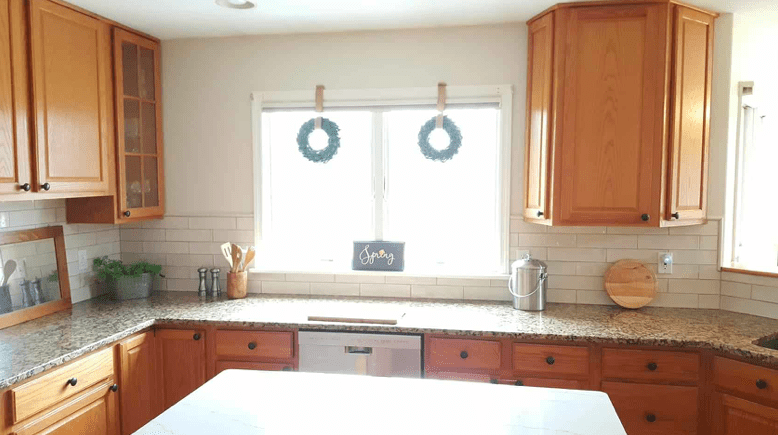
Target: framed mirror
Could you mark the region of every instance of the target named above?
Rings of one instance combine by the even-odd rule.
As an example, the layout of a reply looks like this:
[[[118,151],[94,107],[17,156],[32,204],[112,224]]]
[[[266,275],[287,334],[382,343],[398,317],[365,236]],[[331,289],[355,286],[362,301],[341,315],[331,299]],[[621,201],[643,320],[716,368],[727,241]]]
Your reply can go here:
[[[71,308],[70,286],[63,230],[60,225],[42,228],[0,233],[0,329],[41,317],[59,311]]]

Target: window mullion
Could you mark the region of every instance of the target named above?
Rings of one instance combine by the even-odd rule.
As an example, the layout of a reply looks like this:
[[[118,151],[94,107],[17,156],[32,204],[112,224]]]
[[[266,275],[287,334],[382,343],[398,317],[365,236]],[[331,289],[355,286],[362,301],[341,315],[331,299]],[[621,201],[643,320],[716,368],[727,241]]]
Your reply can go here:
[[[385,183],[384,162],[384,144],[383,111],[376,110],[372,112],[373,116],[372,122],[373,132],[372,145],[373,185],[374,229],[374,236],[375,240],[383,240],[384,212]]]

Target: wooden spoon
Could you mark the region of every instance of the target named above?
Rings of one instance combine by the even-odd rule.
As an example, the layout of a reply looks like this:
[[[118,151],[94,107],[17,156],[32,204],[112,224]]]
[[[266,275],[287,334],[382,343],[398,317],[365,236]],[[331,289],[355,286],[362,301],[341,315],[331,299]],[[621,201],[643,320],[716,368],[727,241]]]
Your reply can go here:
[[[253,247],[249,247],[245,255],[243,268],[242,271],[246,271],[248,269],[249,265],[253,260],[255,256],[255,248]]]
[[[11,276],[15,271],[17,267],[17,263],[13,260],[8,260],[5,264],[3,268],[3,272],[4,276],[2,283],[2,286],[8,285],[7,284]]]

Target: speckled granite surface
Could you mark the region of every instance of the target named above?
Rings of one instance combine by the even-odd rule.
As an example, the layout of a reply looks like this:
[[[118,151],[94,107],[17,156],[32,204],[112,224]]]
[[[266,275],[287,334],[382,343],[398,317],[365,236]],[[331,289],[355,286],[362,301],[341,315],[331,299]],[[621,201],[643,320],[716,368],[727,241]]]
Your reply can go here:
[[[72,310],[48,316],[0,331],[0,389],[16,384],[36,374],[118,340],[157,323],[172,324],[207,324],[243,327],[260,327],[265,326],[382,332],[435,333],[506,336],[527,339],[541,339],[691,347],[712,349],[778,367],[778,351],[758,347],[752,342],[763,337],[778,334],[778,320],[715,310],[652,308],[631,311],[611,306],[548,304],[546,311],[538,313],[516,311],[507,303],[480,303],[363,299],[338,299],[303,297],[275,297],[252,295],[242,300],[201,301],[195,293],[164,292],[147,299],[121,302],[99,298],[74,305]],[[306,320],[309,315],[343,317],[398,318],[397,326],[310,322]]]

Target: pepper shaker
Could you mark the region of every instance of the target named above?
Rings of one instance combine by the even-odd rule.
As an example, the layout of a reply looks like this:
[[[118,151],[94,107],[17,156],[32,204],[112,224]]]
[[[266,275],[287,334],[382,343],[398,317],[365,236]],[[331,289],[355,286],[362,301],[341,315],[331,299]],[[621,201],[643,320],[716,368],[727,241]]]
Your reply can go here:
[[[200,283],[198,289],[198,295],[201,297],[205,297],[207,293],[207,285],[206,281],[208,269],[204,267],[198,269]]]
[[[221,295],[221,291],[220,287],[219,280],[220,269],[218,268],[211,269],[212,280],[212,284],[210,294],[213,297],[217,297]]]

